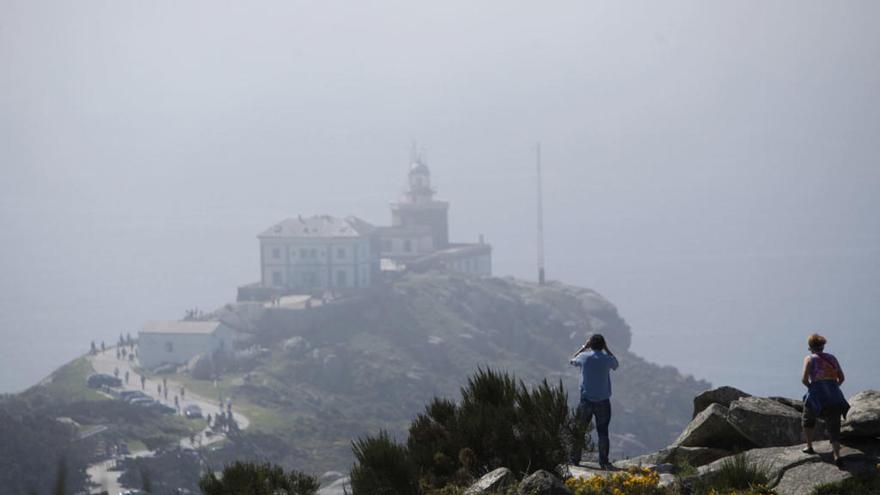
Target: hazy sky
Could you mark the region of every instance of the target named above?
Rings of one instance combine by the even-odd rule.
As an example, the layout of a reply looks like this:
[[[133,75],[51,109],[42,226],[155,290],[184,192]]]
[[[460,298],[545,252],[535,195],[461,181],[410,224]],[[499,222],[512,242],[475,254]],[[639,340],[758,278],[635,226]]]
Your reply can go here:
[[[880,367],[864,348],[880,349],[880,97],[880,3],[874,1],[570,2],[259,1],[0,1],[0,391],[21,389],[87,348],[89,341],[136,331],[145,319],[179,318],[187,307],[212,308],[234,298],[236,285],[258,279],[257,233],[284,217],[313,213],[356,214],[376,223],[388,222],[387,204],[401,192],[411,139],[425,144],[440,197],[451,201],[452,236],[470,241],[483,232],[495,247],[495,272],[532,278],[535,266],[533,142],[544,146],[548,272],[552,278],[597,289],[615,302],[633,327],[637,352],[717,382],[727,381],[762,392],[786,393],[787,378],[767,382],[759,376],[768,361],[792,370],[793,395],[806,333],[819,328],[859,372],[847,374],[859,386],[879,386]]]

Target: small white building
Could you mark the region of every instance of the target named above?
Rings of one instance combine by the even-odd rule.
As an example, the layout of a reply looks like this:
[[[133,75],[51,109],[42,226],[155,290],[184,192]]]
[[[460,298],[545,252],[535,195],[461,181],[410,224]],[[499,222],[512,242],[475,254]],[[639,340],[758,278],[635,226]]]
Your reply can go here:
[[[152,321],[145,324],[138,336],[138,356],[141,366],[151,368],[164,364],[184,364],[197,355],[202,354],[210,355],[216,352],[232,352],[234,348],[235,336],[235,331],[218,321]]]

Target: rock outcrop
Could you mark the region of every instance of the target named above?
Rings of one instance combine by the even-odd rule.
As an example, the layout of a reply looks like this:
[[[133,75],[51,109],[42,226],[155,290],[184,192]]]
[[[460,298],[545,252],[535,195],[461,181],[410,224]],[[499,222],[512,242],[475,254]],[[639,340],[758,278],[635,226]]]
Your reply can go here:
[[[754,444],[728,421],[729,409],[717,403],[711,403],[708,407],[699,413],[687,426],[672,446],[677,447],[708,447],[726,449],[742,448],[751,446]]]
[[[539,470],[524,479],[520,484],[518,491],[518,495],[571,495],[571,491],[567,488],[561,480],[552,474],[543,470]]]
[[[730,386],[724,386],[706,391],[697,395],[693,401],[694,406],[693,415],[695,419],[700,413],[712,404],[717,404],[729,409],[731,403],[738,399],[751,396],[749,394]]]
[[[501,491],[516,483],[516,478],[510,469],[503,467],[494,470],[483,476],[468,488],[463,495],[486,495],[496,493]]]
[[[798,444],[803,442],[802,436],[801,415],[794,409],[769,398],[753,397],[746,397],[737,400],[732,403],[729,410],[727,420],[731,425],[753,444],[759,447],[784,446]]]
[[[843,435],[850,438],[865,437],[871,437],[876,438],[880,437],[880,391],[874,390],[865,390],[848,399],[851,407],[841,430]]]

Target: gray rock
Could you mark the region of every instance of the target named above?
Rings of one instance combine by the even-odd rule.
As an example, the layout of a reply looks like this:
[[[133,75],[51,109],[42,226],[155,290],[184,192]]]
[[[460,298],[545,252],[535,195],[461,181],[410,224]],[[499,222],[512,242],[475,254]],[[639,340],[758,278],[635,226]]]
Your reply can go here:
[[[663,464],[681,465],[686,463],[693,467],[697,467],[708,464],[718,459],[732,455],[732,452],[727,450],[708,447],[697,447],[671,446],[654,453],[644,455],[620,461],[616,461],[615,465],[622,468],[635,467],[645,467]]]
[[[698,414],[707,408],[712,404],[718,404],[728,409],[732,402],[740,398],[746,397],[750,397],[750,395],[736,388],[728,386],[724,386],[709,390],[697,395],[693,400],[694,408],[692,418],[696,418]]]
[[[748,397],[738,399],[731,404],[727,418],[731,425],[753,444],[759,447],[788,446],[802,443],[801,415],[795,410],[772,399],[757,397]]]
[[[566,487],[562,481],[551,473],[544,470],[539,470],[530,475],[521,482],[518,491],[518,495],[571,495],[571,491]]]
[[[771,486],[777,482],[785,471],[795,466],[811,462],[816,462],[820,460],[819,456],[801,453],[802,444],[797,446],[777,447],[754,449],[742,453],[748,462],[764,470],[770,479]],[[733,461],[734,456],[729,456],[713,462],[705,466],[698,468],[698,476],[709,479],[723,467],[725,463]]]
[[[728,422],[728,408],[713,402],[692,420],[671,447],[709,447],[733,450],[737,447],[744,447],[753,446],[751,442]]]
[[[867,390],[858,393],[849,400],[851,407],[841,429],[842,434],[847,437],[880,437],[880,391],[874,390]]]
[[[774,488],[778,495],[800,495],[812,493],[813,489],[820,485],[828,483],[839,482],[853,477],[853,474],[840,469],[834,464],[822,462],[813,462],[806,464],[798,465],[784,472],[779,482]]]
[[[802,413],[804,408],[803,400],[783,397],[769,397],[769,399],[773,400],[791,408],[795,409],[798,413]]]
[[[500,467],[486,474],[470,486],[464,493],[464,495],[486,495],[498,492],[514,484],[516,480],[512,472],[507,467]]]

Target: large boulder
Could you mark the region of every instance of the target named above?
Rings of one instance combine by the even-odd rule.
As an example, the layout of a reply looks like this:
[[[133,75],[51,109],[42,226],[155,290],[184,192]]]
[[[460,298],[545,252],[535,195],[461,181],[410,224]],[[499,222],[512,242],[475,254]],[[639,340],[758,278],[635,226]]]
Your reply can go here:
[[[832,463],[816,462],[799,465],[785,471],[777,485],[773,489],[779,495],[800,495],[812,493],[817,486],[829,483],[840,482],[853,477],[852,473],[841,469]]]
[[[543,470],[538,470],[523,480],[520,484],[518,490],[518,495],[571,495],[571,492],[558,477],[547,471]]]
[[[516,479],[511,470],[505,467],[500,467],[486,474],[470,486],[464,493],[464,495],[487,495],[502,491],[516,482]]]
[[[768,398],[788,407],[795,409],[797,412],[802,413],[804,408],[804,404],[802,399],[794,399],[785,397],[780,397],[774,396]]]
[[[748,463],[761,468],[768,476],[771,486],[776,484],[786,470],[801,464],[819,461],[819,457],[801,452],[802,446],[790,447],[773,447],[748,450],[742,454]],[[714,461],[697,469],[700,477],[710,479],[723,468],[726,463],[732,462],[734,455]]]
[[[802,436],[801,415],[794,409],[772,399],[757,397],[747,397],[735,400],[731,405],[727,417],[729,423],[739,432],[752,443],[759,447],[787,446],[802,443]]]
[[[753,446],[753,442],[750,441],[728,422],[728,409],[720,404],[712,403],[692,420],[671,447],[710,447],[731,450]]]
[[[728,408],[733,401],[745,397],[750,397],[750,395],[736,388],[728,386],[724,386],[706,391],[697,395],[693,400],[694,408],[692,418],[696,418],[698,414],[707,408],[712,404],[718,404]]]
[[[708,447],[700,447],[670,446],[657,452],[615,462],[615,465],[620,468],[639,467],[648,467],[669,464],[678,466],[686,463],[694,467],[703,466],[723,457],[729,456],[733,453],[727,450]]]
[[[867,390],[858,393],[849,400],[851,408],[848,413],[847,417],[841,428],[842,434],[847,437],[880,437],[880,391],[874,390]]]
[[[753,449],[742,453],[748,463],[762,469],[769,479],[768,486],[773,489],[780,495],[810,494],[817,485],[841,481],[853,476],[869,476],[876,471],[876,466],[880,452],[880,442],[872,440],[858,442],[843,446],[841,450],[842,469],[829,462],[832,458],[830,442],[826,441],[818,441],[813,444],[817,455],[805,454],[801,451],[803,444],[793,446]],[[724,464],[732,460],[733,456],[720,459],[708,465],[698,468],[698,476],[704,480],[709,481],[723,468]]]

